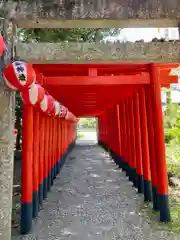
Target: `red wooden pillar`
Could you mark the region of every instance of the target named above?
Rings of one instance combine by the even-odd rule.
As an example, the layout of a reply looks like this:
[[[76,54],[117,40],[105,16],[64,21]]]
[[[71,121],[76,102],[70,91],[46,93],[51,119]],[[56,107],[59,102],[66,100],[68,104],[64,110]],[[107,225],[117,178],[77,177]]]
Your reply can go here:
[[[103,142],[105,143],[105,149],[107,150],[109,147],[110,133],[109,128],[108,131],[108,137],[106,134],[107,128],[106,130],[108,123],[108,116],[107,109],[105,113],[104,111],[103,118],[103,140],[104,138]]]
[[[142,152],[143,171],[144,181],[144,200],[147,201],[151,201],[151,196],[152,191],[151,187],[151,175],[150,166],[149,149],[148,136],[147,121],[146,106],[145,95],[145,91],[143,87],[142,86],[139,92],[140,113],[141,131],[141,136],[142,142],[141,140]]]
[[[61,133],[60,137],[61,145],[61,154],[60,165],[60,169],[61,169],[63,158],[63,153],[64,155],[63,148],[63,123],[61,119],[60,122],[60,129]]]
[[[56,176],[59,172],[59,166],[60,152],[60,147],[59,146],[60,142],[59,138],[60,132],[59,123],[59,119],[56,119],[57,132],[56,135],[56,160],[57,158],[56,163]]]
[[[33,138],[33,107],[24,104],[23,107],[23,111],[22,132],[22,170],[21,175],[22,179],[21,182],[22,186],[21,205],[21,232],[22,234],[26,234],[31,230],[32,226],[32,211],[33,189]]]
[[[128,142],[127,133],[127,128],[126,115],[125,102],[126,101],[122,100],[120,106],[120,111],[121,115],[120,116],[122,128],[121,127],[122,133],[122,155],[124,162],[122,168],[123,166],[123,171],[124,169],[127,173],[128,175],[128,161],[127,163],[128,157],[128,145],[127,140]]]
[[[41,114],[40,123],[40,135],[41,137],[39,146],[40,152],[40,165],[41,163],[40,168],[41,168],[40,173],[41,174],[43,175],[43,198],[44,200],[47,196],[46,179],[46,174],[45,157],[45,146],[46,148],[45,141],[46,141],[45,134],[46,129],[45,126],[45,118],[46,118],[44,114]]]
[[[143,174],[142,157],[142,152],[141,135],[141,130],[140,117],[139,100],[139,93],[135,93],[134,96],[134,109],[135,127],[135,136],[136,142],[135,140],[136,151],[137,175],[137,185],[138,191],[139,193],[143,193],[144,186],[143,179]]]
[[[55,138],[55,129],[54,118],[52,118],[52,131],[51,140],[52,138],[51,142],[52,140],[51,149],[51,185],[53,185],[54,179],[54,152]]]
[[[131,146],[130,131],[130,118],[129,113],[128,100],[125,100],[125,109],[126,123],[126,127],[127,143],[127,156],[128,170],[127,175],[128,173],[129,179],[131,182],[132,180],[132,157]]]
[[[62,159],[62,163],[61,168],[63,166],[65,151],[65,125],[64,127],[65,123],[64,125],[64,120],[62,120],[62,126],[61,124],[62,128],[62,154],[63,158]]]
[[[125,126],[123,120],[122,105],[122,101],[120,101],[119,106],[119,113],[120,129],[120,142],[121,148],[120,146],[121,154],[120,152],[121,163],[121,167],[124,171],[125,170],[124,166],[125,162],[125,143],[124,134],[124,130]]]
[[[37,109],[33,108],[33,135],[34,133],[33,140],[33,217],[37,218],[36,217],[38,216],[39,206],[39,197],[38,193],[39,187],[39,136],[39,111],[38,113]]]
[[[101,129],[100,116],[98,116],[97,119],[97,130],[98,128],[97,132],[97,136],[98,144],[101,145]]]
[[[118,146],[117,152],[118,150],[118,156],[120,157],[122,153],[121,144],[121,129],[120,114],[119,109],[120,107],[118,103],[116,106],[116,116],[117,130],[117,135],[118,133],[117,138],[118,145],[117,148]]]
[[[48,190],[48,168],[49,152],[49,147],[48,149],[49,141],[49,117],[44,115],[43,117],[44,119],[44,160],[43,164],[44,172],[44,198],[48,197],[47,196]]]
[[[41,113],[39,113],[39,138],[40,136],[39,143],[39,203],[42,207],[43,201],[43,190],[44,176],[43,174],[44,170],[43,172],[44,156],[44,147],[45,143],[44,145],[45,138],[44,131],[45,131],[44,126],[45,128],[43,114]]]
[[[49,142],[48,143],[48,148],[47,163],[48,167],[47,165],[48,170],[47,183],[47,187],[48,191],[50,191],[51,183],[51,147],[52,141],[51,134],[52,136],[51,129],[51,120],[52,120],[48,115],[47,120],[47,129],[48,133],[47,134]]]
[[[130,125],[130,129],[131,145],[131,151],[132,155],[131,153],[132,161],[132,180],[135,187],[137,187],[137,178],[136,167],[137,169],[136,160],[136,153],[135,136],[135,130],[134,115],[134,111],[133,98],[131,97],[130,96],[128,100],[129,106],[129,113]]]
[[[97,135],[98,145],[101,145],[101,127],[100,116],[98,116],[97,119]]]
[[[113,126],[114,128],[113,124],[112,113],[112,109],[111,108],[107,109],[109,110],[109,122],[110,134],[109,145],[111,150],[113,147],[114,142],[113,131]]]
[[[63,146],[65,146],[64,153],[65,151],[65,155],[66,157],[67,147],[67,125],[65,120],[64,122],[64,141],[65,145]]]
[[[54,180],[56,177],[57,167],[56,163],[57,165],[57,152],[56,154],[57,146],[57,129],[56,118],[53,119],[54,123],[54,131],[53,135],[54,139],[54,147],[53,145],[54,149],[53,148],[54,153],[53,156],[54,160],[54,164],[53,168],[54,174]]]
[[[116,156],[118,156],[117,162],[118,166],[120,162],[119,158],[120,154],[120,128],[119,113],[119,106],[120,105],[116,104],[114,106],[114,129],[113,127],[115,138],[115,151],[114,149]]]
[[[105,126],[104,121],[105,123],[104,119],[105,121],[104,117],[105,119],[105,113],[103,113],[102,116],[101,121],[102,119],[102,136],[103,146],[104,148],[106,143],[107,144],[106,140],[108,139],[105,137]]]
[[[159,209],[158,205],[158,201],[157,184],[157,173],[156,160],[155,151],[154,132],[153,115],[152,108],[152,104],[150,88],[149,85],[146,90],[146,100],[147,118],[148,134],[149,146],[150,164],[151,170],[152,188],[153,207],[154,210],[158,210]]]
[[[61,134],[60,123],[60,119],[57,119],[57,175],[60,171],[60,166],[61,152],[61,136],[60,138]]]
[[[51,137],[50,148],[50,165],[51,169],[50,171],[50,175],[51,179],[50,177],[51,187],[53,184],[54,175],[53,172],[54,174],[53,169],[53,159],[54,161],[53,156],[53,152],[54,140],[53,136],[54,128],[54,123],[52,118],[49,120],[51,121],[50,136],[51,136],[50,139]]]
[[[157,172],[158,180],[157,178],[158,188],[158,192],[160,215],[160,220],[164,222],[170,221],[170,215],[168,197],[168,182],[167,171],[165,153],[164,133],[163,122],[162,106],[161,101],[161,91],[160,80],[160,76],[158,68],[155,64],[151,64],[150,66],[151,82],[151,90],[152,108],[153,114],[154,132],[155,148],[156,160]]]

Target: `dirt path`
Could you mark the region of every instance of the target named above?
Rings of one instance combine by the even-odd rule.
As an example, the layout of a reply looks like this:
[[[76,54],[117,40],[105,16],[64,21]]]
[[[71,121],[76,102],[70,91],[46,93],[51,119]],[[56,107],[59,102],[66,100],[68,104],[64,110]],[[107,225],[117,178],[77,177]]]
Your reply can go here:
[[[172,234],[162,229],[163,226],[158,223],[157,217],[148,214],[149,210],[151,213],[151,206],[144,206],[143,197],[137,194],[131,183],[127,179],[124,173],[119,170],[108,156],[104,152],[99,146],[77,146],[70,155],[65,166],[57,177],[42,211],[40,212],[39,217],[35,222],[32,233],[26,236],[14,237],[11,239],[20,240],[36,240],[34,239],[43,240],[83,240],[87,239],[94,240],[132,239],[137,240],[179,239]]]

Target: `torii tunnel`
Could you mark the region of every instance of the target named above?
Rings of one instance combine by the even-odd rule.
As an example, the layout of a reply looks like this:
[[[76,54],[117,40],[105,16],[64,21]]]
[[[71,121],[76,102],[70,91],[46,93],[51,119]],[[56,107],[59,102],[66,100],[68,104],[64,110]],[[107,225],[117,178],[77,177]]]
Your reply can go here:
[[[140,194],[144,194],[144,201],[152,201],[154,210],[160,212],[160,221],[166,222],[170,221],[170,213],[168,201],[168,183],[165,152],[162,105],[161,102],[161,87],[169,87],[171,83],[178,83],[178,76],[170,76],[170,69],[179,67],[179,63],[167,64],[156,64],[152,63],[134,64],[120,64],[34,64],[33,66],[36,72],[37,81],[58,101],[68,108],[77,118],[84,117],[97,117],[98,121],[98,141],[101,146],[110,153],[117,165],[125,171],[129,179]],[[69,151],[75,146],[76,132],[76,123],[69,122],[65,120],[61,120],[51,119],[40,114],[31,106],[26,106],[24,110],[23,119],[23,140],[22,179],[22,202],[21,225],[21,232],[26,233],[30,231],[33,217],[36,217],[40,207],[43,203],[43,199],[47,198],[47,192],[49,191],[54,179],[59,172]]]

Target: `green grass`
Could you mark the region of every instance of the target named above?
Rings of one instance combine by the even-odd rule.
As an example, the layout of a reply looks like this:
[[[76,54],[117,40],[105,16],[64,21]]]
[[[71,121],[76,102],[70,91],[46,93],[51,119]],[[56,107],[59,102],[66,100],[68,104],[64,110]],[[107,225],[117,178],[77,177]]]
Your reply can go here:
[[[171,144],[167,144],[166,147],[166,155],[167,163],[168,173],[170,173],[172,175],[180,178],[180,146],[176,146],[172,141]]]
[[[166,230],[172,231],[175,233],[180,234],[180,226],[179,222],[180,216],[180,194],[179,189],[175,188],[170,188],[169,195],[169,200],[171,215],[171,223],[167,224],[166,228],[168,229]],[[166,144],[166,153],[167,165],[168,173],[170,176],[174,176],[180,178],[180,146],[176,144],[175,145],[175,141],[171,140],[169,144]]]

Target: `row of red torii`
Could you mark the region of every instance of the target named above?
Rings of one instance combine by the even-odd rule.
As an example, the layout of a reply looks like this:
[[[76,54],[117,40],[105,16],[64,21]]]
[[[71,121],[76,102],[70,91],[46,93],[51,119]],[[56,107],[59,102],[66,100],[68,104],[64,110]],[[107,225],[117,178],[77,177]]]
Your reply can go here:
[[[40,84],[36,83],[36,74],[31,64],[19,61],[15,61],[7,66],[4,70],[4,80],[8,87],[12,90],[20,92],[23,101],[22,122],[22,155],[21,178],[21,233],[26,234],[31,230],[33,221],[31,220],[37,217],[39,211],[43,204],[43,200],[46,199],[48,192],[65,161],[67,154],[70,152],[74,145],[76,137],[76,127],[78,120],[68,109],[53,98]],[[39,80],[39,75],[37,75],[37,83]]]
[[[176,68],[179,64],[160,65],[162,72],[154,63],[147,66],[150,73],[150,83],[146,88],[142,85],[135,99],[131,98],[128,102],[124,100],[119,103],[119,110],[115,109],[112,112],[107,109],[102,113],[98,117],[99,142],[106,150],[110,150],[115,161],[119,166],[123,163],[121,167],[128,173],[137,171],[139,185],[134,184],[138,189],[139,194],[144,192],[145,201],[151,201],[151,179],[152,177],[153,197],[153,210],[160,210],[160,221],[170,221],[170,216],[168,200],[168,184],[165,157],[164,135],[162,121],[161,90],[161,86],[167,86],[178,81],[178,69]],[[35,83],[35,76],[37,76],[37,81],[43,83],[40,75],[34,71],[32,65],[21,62],[14,62],[5,68],[4,75],[5,81],[10,88],[15,90],[19,90],[23,99],[23,119],[22,134],[23,138],[22,157],[22,184],[21,233],[26,233],[30,231],[32,224],[32,218],[37,216],[39,210],[44,198],[47,198],[47,193],[53,183],[53,181],[63,164],[68,153],[74,145],[76,134],[77,118],[63,106],[59,104],[39,85]],[[136,122],[136,126],[134,130],[133,118]],[[134,103],[136,111],[131,110]],[[142,184],[144,180],[144,190],[142,190]],[[135,142],[139,143],[135,149]],[[131,152],[131,144],[134,150]],[[142,153],[143,155],[143,167],[142,164]],[[141,146],[141,138],[142,140],[142,149]],[[145,76],[141,73],[141,77]],[[110,84],[114,84],[111,80]],[[171,70],[174,66],[173,72]],[[128,175],[133,176],[134,174]]]

